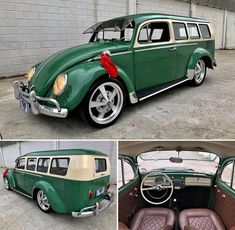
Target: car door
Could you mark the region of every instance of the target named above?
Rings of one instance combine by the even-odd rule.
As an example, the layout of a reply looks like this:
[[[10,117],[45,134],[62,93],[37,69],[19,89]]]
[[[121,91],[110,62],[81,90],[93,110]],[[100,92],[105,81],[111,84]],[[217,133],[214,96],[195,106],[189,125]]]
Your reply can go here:
[[[25,191],[25,169],[26,159],[24,158],[19,158],[16,163],[16,164],[15,168],[14,173],[16,184],[17,189]]]
[[[129,226],[131,220],[135,214],[141,207],[142,206],[141,201],[141,197],[139,187],[140,189],[140,180],[137,173],[137,169],[130,157],[119,156],[118,165],[118,179],[119,201],[119,221]]]
[[[162,20],[158,21],[147,22],[141,26],[137,34],[134,46],[135,83],[137,92],[143,90],[151,88],[174,80],[176,71],[176,49],[172,42],[170,30],[170,22]]]
[[[235,227],[235,157],[227,159],[223,162],[222,166],[219,171],[218,174],[216,181],[215,190],[215,203],[214,208],[217,213],[222,219],[227,229],[232,229],[230,228]]]

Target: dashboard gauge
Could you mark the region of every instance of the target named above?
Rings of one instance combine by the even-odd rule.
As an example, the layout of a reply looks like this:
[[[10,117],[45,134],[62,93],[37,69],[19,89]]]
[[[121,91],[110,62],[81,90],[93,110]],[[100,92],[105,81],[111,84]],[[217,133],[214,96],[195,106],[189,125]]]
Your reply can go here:
[[[159,176],[160,177],[156,177],[155,181],[156,185],[160,185],[164,184],[164,178]]]

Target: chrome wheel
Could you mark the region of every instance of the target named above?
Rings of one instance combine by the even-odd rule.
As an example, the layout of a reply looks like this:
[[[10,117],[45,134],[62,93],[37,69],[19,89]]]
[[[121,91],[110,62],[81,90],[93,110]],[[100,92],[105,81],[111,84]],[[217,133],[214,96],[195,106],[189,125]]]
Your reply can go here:
[[[4,185],[7,190],[11,189],[10,188],[9,183],[7,178],[4,178]]]
[[[50,205],[47,197],[41,189],[39,192],[38,190],[37,197],[37,202],[40,208],[44,211],[48,211],[50,209]]]
[[[195,74],[194,79],[197,84],[200,84],[204,79],[206,71],[206,67],[204,62],[203,60],[199,60],[197,63],[197,64],[195,68]]]
[[[120,86],[117,84],[113,82],[105,82],[101,84],[93,91],[93,92],[89,100],[88,107],[90,116],[93,121],[98,124],[103,125],[107,124],[113,121],[117,118],[121,111],[124,103],[124,99],[123,92]]]

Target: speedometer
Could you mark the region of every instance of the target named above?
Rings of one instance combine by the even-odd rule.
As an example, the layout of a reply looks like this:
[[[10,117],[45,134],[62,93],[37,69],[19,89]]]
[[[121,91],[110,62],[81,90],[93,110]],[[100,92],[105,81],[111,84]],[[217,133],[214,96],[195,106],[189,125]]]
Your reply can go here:
[[[159,176],[160,177],[156,177],[155,181],[156,185],[160,185],[164,184],[164,178]]]

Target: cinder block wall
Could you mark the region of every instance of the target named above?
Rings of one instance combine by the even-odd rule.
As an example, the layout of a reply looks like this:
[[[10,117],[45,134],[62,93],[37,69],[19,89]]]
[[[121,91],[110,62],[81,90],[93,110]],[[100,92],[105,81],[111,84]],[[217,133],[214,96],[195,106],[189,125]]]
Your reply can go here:
[[[172,14],[190,15],[190,4],[185,2],[170,0],[137,0],[137,5],[136,10],[133,8],[135,0],[63,0],[0,0],[0,77],[24,74],[28,68],[54,53],[60,50],[79,44],[85,43],[89,40],[89,35],[82,35],[83,31],[96,22],[131,13],[152,12],[160,12]],[[222,44],[223,24],[224,11],[207,7],[197,5],[193,12],[193,16],[200,17],[210,20],[215,30],[217,36],[216,43],[216,48],[221,48]],[[228,48],[235,48],[235,38],[234,34],[235,16],[235,12],[228,12],[227,21],[227,37],[226,44]]]
[[[109,155],[111,166],[111,172],[110,181],[115,184],[117,180],[117,151],[116,141],[27,141],[25,142],[15,143],[11,145],[0,147],[0,167],[7,167],[14,168],[15,164],[15,160],[20,156],[27,153],[35,151],[51,150],[62,149],[71,149],[75,148],[86,149],[92,149],[103,152]]]

